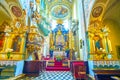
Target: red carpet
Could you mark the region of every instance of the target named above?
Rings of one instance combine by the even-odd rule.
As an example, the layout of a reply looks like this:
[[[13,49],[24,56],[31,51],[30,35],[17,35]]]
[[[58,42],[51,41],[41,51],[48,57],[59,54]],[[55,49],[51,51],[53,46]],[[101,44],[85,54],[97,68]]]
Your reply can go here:
[[[70,71],[70,68],[67,66],[63,66],[63,62],[61,60],[60,62],[55,60],[53,63],[55,65],[51,66],[50,65],[46,67],[46,71]]]

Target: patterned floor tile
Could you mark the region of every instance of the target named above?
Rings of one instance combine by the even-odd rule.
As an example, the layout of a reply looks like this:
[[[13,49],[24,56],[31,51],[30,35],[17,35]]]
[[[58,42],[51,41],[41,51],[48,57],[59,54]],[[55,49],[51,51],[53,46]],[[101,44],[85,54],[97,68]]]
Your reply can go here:
[[[67,71],[46,71],[41,74],[39,74],[41,75],[37,77],[33,80],[75,80],[73,77],[71,72]]]

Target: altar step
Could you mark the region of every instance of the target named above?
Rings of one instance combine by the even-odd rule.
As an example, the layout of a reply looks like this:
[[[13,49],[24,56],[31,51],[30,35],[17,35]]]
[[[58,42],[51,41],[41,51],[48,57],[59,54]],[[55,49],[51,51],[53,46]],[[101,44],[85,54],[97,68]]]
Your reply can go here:
[[[47,66],[46,71],[70,71],[70,68],[66,67],[48,67]]]
[[[62,67],[64,66],[58,65],[54,65],[55,68],[56,67]],[[49,67],[53,67],[53,66],[46,66]]]
[[[70,68],[68,66],[68,61],[59,61],[53,60],[55,61],[48,61],[47,68],[46,66],[46,71],[70,71]]]

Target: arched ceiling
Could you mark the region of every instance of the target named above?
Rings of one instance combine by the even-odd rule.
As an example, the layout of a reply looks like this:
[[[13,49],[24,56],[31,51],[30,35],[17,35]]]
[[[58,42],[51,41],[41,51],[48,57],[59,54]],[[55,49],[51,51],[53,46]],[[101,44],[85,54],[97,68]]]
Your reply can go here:
[[[3,0],[4,1],[1,0],[0,3],[0,17],[1,15],[0,20],[0,26],[3,22],[7,22],[5,21],[10,22],[12,19],[9,9],[8,10],[9,7],[5,1]]]
[[[90,23],[96,21],[97,20],[103,22],[103,23],[110,20],[111,22],[111,20],[116,22],[116,23],[120,24],[120,19],[119,21],[120,17],[120,5],[119,7],[120,3],[120,0],[96,0],[93,6],[90,17]]]
[[[119,24],[120,25],[120,0],[114,0],[109,2],[109,4],[103,16],[102,20],[103,20],[103,22],[107,21],[107,20],[111,20],[117,23],[116,24]],[[112,4],[110,5],[110,3]],[[114,2],[113,2],[114,1]],[[112,3],[111,3],[112,2]]]

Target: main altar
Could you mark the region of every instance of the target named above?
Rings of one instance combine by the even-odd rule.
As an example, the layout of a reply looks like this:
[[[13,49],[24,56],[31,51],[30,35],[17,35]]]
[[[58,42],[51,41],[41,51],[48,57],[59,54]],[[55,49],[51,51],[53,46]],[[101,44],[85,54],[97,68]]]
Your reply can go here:
[[[63,26],[62,22],[59,21],[57,25],[56,24],[56,28],[51,31],[50,36],[50,57],[59,56],[65,56],[65,51],[69,49],[69,30],[66,30],[64,24]]]

